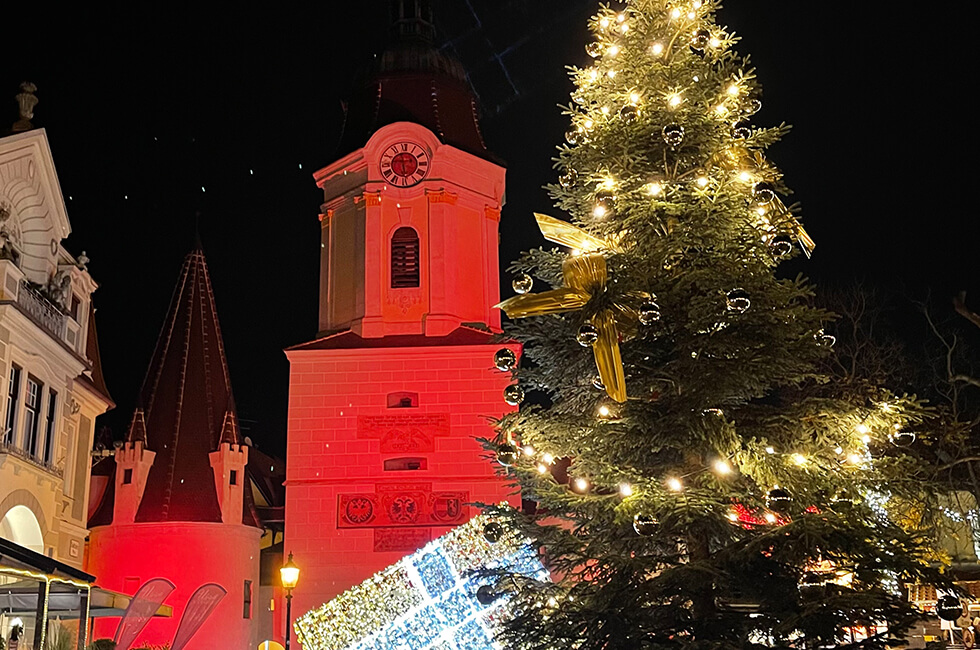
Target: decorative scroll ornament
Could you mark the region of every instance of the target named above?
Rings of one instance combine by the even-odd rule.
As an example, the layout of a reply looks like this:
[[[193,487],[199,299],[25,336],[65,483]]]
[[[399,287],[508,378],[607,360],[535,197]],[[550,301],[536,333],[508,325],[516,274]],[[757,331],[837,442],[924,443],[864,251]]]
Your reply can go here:
[[[565,287],[540,293],[515,296],[496,305],[511,318],[563,313],[580,310],[596,295],[603,293],[607,288],[608,274],[605,256],[599,251],[606,250],[615,251],[620,250],[616,244],[596,237],[577,227],[545,215],[535,213],[535,218],[544,237],[550,241],[570,247],[581,254],[571,256],[564,261],[562,268]],[[599,311],[588,321],[598,330],[598,338],[592,346],[599,375],[609,397],[620,403],[626,401],[625,377],[619,347],[619,328],[616,323],[633,324],[638,318],[635,310],[626,305],[616,303]]]

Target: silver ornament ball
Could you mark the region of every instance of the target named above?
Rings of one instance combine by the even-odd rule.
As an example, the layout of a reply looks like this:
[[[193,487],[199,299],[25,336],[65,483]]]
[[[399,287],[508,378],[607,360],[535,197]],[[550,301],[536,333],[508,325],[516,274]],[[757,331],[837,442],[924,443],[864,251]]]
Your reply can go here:
[[[794,251],[794,246],[791,238],[785,235],[778,235],[773,238],[770,244],[770,248],[774,257],[779,258],[784,258],[790,255]]]
[[[515,292],[522,295],[530,292],[533,286],[533,280],[527,273],[522,273],[515,277],[512,282],[512,287]]]
[[[504,372],[512,370],[517,365],[517,357],[515,352],[508,348],[502,348],[495,353],[494,358],[494,364],[497,369]]]
[[[658,304],[652,301],[648,301],[640,305],[638,312],[638,318],[643,325],[650,325],[659,321],[660,321],[662,315]]]
[[[522,387],[518,384],[510,384],[504,390],[504,399],[506,403],[512,406],[517,406],[522,403],[525,397],[525,393]]]
[[[497,460],[502,466],[509,467],[516,465],[519,459],[520,451],[516,446],[508,443],[500,446],[497,451]]]
[[[579,344],[584,347],[589,347],[593,345],[598,341],[599,335],[598,329],[590,323],[587,323],[582,325],[579,329],[576,339]]]
[[[775,190],[772,184],[767,182],[761,182],[754,185],[753,190],[753,196],[757,204],[761,205],[770,204],[776,197]]]
[[[737,288],[728,292],[726,296],[727,310],[738,313],[744,313],[751,307],[751,301],[748,292],[741,288]]]
[[[653,516],[641,514],[634,515],[633,525],[634,531],[641,536],[650,536],[655,534],[659,526],[659,521]]]
[[[683,126],[676,124],[670,124],[663,127],[661,133],[664,142],[669,146],[673,148],[678,146],[683,142],[685,131]]]

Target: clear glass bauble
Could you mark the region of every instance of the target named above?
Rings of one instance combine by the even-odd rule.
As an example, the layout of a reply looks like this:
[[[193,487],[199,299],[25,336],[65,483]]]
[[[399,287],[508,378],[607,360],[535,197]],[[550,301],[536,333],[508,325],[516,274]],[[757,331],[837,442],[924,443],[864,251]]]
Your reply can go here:
[[[492,544],[498,542],[503,537],[504,529],[502,525],[496,522],[488,522],[483,529],[483,535],[486,540]]]
[[[741,288],[737,288],[728,292],[726,296],[727,306],[727,310],[737,313],[745,313],[751,306],[751,300],[748,292]]]
[[[778,513],[783,513],[787,511],[792,501],[792,498],[787,491],[777,487],[769,491],[766,496],[766,504],[769,509]]]
[[[666,144],[671,147],[674,148],[680,145],[683,141],[685,133],[684,127],[678,124],[670,124],[663,127],[661,133],[663,139]]]
[[[568,169],[565,173],[559,176],[559,182],[560,186],[564,189],[570,189],[575,183],[577,179],[578,175],[576,171],[572,169]]]
[[[706,49],[710,42],[711,34],[707,29],[698,29],[692,37],[690,45],[692,49],[702,52]]]
[[[787,257],[794,251],[794,245],[791,238],[785,235],[777,235],[770,243],[770,248],[774,257],[779,259]]]
[[[754,185],[753,190],[753,197],[756,203],[760,205],[765,205],[771,203],[776,197],[775,189],[771,183],[765,182],[761,182]]]
[[[506,403],[512,406],[516,406],[522,403],[525,397],[524,389],[518,384],[510,384],[504,390],[504,399]]]
[[[497,461],[502,465],[508,467],[516,465],[520,456],[520,450],[515,445],[507,443],[500,446],[497,451]]]
[[[650,536],[656,534],[659,527],[659,521],[653,516],[642,514],[638,514],[634,516],[633,524],[633,528],[636,533],[641,536]]]
[[[512,282],[512,287],[515,292],[522,295],[530,292],[533,287],[533,279],[527,273],[521,273],[514,278]]]
[[[515,352],[508,348],[503,348],[494,353],[494,364],[497,369],[504,372],[510,371],[517,366],[517,356]]]
[[[659,305],[651,300],[641,304],[638,310],[638,318],[642,325],[650,325],[659,321],[662,316]]]
[[[598,329],[590,323],[586,323],[580,327],[576,337],[577,342],[584,347],[589,347],[593,345],[598,341],[599,335]]]

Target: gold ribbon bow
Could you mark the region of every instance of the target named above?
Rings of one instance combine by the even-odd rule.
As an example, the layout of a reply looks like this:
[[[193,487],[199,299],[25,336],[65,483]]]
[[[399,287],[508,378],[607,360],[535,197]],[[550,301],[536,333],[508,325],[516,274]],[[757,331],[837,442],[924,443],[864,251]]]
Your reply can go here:
[[[606,260],[599,250],[619,250],[616,245],[596,237],[579,228],[548,216],[536,213],[535,218],[543,235],[550,241],[573,248],[584,254],[571,256],[563,262],[562,271],[565,287],[535,294],[518,295],[495,305],[512,318],[563,313],[582,309],[592,296],[605,290],[608,279]],[[599,375],[609,397],[621,403],[626,401],[625,377],[619,347],[619,333],[616,316],[627,319],[635,319],[635,312],[626,305],[614,305],[595,314],[590,321],[598,331],[598,339],[592,346]]]
[[[751,152],[743,146],[735,146],[720,152],[714,158],[714,163],[727,168],[736,169],[750,167],[767,175],[773,170],[760,151]],[[778,197],[772,201],[774,211],[778,216],[784,218],[792,224],[795,236],[801,248],[809,259],[816,247],[815,242],[795,216],[790,211]]]

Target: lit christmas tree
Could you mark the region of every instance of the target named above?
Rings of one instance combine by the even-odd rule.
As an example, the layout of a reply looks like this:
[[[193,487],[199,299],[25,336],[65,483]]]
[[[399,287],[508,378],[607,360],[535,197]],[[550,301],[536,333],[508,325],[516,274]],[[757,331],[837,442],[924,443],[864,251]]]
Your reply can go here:
[[[496,367],[516,375],[504,398],[519,404],[528,392],[543,398],[501,421],[496,456],[538,506],[537,514],[500,513],[542,545],[556,583],[514,576],[499,582],[499,595],[513,598],[516,612],[502,635],[511,648],[588,649],[806,647],[845,646],[869,634],[862,648],[885,647],[888,635],[901,635],[918,616],[904,594],[903,583],[944,584],[929,566],[929,546],[909,514],[923,499],[922,470],[901,453],[923,415],[920,404],[873,385],[836,385],[821,373],[821,360],[833,353],[828,314],[811,306],[811,290],[803,280],[779,279],[778,264],[815,246],[782,198],[790,193],[763,152],[789,130],[754,126],[762,92],[746,60],[733,51],[737,39],[713,21],[717,1],[632,0],[620,11],[604,6],[590,24],[592,66],[572,70],[571,126],[558,158],[559,184],[549,188],[570,223],[537,214],[542,233],[562,249],[528,251],[513,267],[515,296],[500,305],[512,320],[508,334],[525,344],[522,364],[506,349],[497,353]]]

